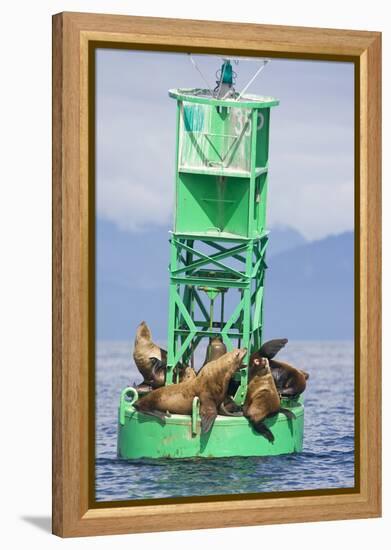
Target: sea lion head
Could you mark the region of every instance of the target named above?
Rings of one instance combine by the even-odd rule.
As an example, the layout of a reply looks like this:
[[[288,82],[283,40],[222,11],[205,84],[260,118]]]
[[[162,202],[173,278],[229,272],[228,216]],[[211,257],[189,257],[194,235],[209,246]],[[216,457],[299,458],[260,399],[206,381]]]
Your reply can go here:
[[[217,360],[217,362],[223,361],[226,366],[226,370],[232,374],[233,374],[242,367],[242,362],[247,352],[247,348],[237,348],[227,353]]]
[[[210,338],[208,346],[206,352],[206,356],[203,365],[207,364],[209,362],[217,359],[227,353],[227,349],[225,344],[220,336]]]
[[[198,378],[216,378],[216,375],[225,377],[225,375],[231,376],[241,367],[243,359],[247,352],[246,347],[241,349],[235,349],[227,353],[215,360],[209,362],[201,368],[198,374]]]
[[[146,322],[142,321],[137,328],[136,335],[136,339],[135,341],[137,342],[141,340],[152,340],[152,335],[150,330]]]
[[[242,363],[243,358],[244,358],[247,353],[247,348],[242,348],[238,349],[234,349],[232,353],[234,353],[234,360],[239,362],[239,364],[237,368],[240,368]]]
[[[268,359],[264,357],[255,357],[252,361],[249,369],[249,373],[250,377],[257,375],[258,376],[263,376],[271,373],[271,371]]]
[[[196,378],[196,373],[194,369],[190,366],[185,366],[184,368],[180,369],[179,374],[179,380],[180,382],[185,381],[192,380]]]

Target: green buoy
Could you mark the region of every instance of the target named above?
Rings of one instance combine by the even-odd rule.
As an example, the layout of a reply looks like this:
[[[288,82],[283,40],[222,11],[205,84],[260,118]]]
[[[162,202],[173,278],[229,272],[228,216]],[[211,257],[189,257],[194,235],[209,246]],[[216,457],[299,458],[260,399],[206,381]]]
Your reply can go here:
[[[173,384],[173,370],[178,363],[193,364],[195,352],[202,341],[219,337],[229,351],[236,347],[244,347],[248,349],[242,368],[236,376],[240,384],[233,399],[240,405],[245,401],[248,381],[248,361],[252,351],[259,349],[262,342],[264,289],[268,235],[266,228],[270,110],[279,103],[278,99],[238,93],[233,86],[233,72],[230,60],[224,59],[215,90],[197,88],[169,90],[169,96],[176,100],[175,207],[174,227],[170,238],[169,295],[166,384]],[[210,433],[205,436],[199,433],[196,404],[192,416],[171,415],[163,424],[154,418],[137,412],[132,405],[137,396],[127,388],[121,394],[119,418],[118,453],[122,458],[214,456],[261,456],[294,452],[302,450],[304,411],[302,400],[288,400],[282,404],[293,411],[297,419],[290,420],[281,414],[265,421],[275,437],[274,443],[270,443],[251,428],[247,419],[218,416]],[[219,320],[214,320],[214,305],[220,299]],[[231,311],[224,307],[229,300]]]

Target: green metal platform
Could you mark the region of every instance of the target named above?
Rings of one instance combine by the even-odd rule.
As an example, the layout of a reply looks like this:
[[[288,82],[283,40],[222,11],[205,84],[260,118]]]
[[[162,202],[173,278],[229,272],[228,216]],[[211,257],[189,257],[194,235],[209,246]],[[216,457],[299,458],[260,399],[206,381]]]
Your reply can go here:
[[[119,410],[118,456],[125,459],[152,458],[229,457],[238,456],[267,456],[301,452],[303,445],[304,410],[302,399],[294,400],[284,400],[281,405],[295,413],[296,419],[289,420],[282,412],[265,420],[265,424],[272,432],[275,438],[273,443],[254,431],[246,418],[236,417],[218,416],[211,431],[206,434],[201,434],[198,407],[193,407],[193,415],[173,415],[161,423],[155,418],[136,411],[133,405],[136,394],[134,388],[127,388],[122,392]]]

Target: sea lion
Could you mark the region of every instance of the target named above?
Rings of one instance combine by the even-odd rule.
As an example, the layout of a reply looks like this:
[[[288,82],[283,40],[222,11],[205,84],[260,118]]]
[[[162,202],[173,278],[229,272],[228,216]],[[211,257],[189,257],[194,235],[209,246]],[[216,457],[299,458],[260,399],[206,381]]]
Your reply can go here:
[[[265,358],[270,359],[274,358],[277,353],[288,343],[288,339],[285,338],[281,339],[276,339],[270,340],[262,344],[258,351],[252,353],[250,357],[249,364],[251,365],[256,358]]]
[[[165,385],[167,365],[164,361],[160,360],[155,357],[151,357],[150,359],[152,367],[152,376],[151,389],[155,389],[161,387]],[[186,380],[195,378],[196,374],[195,370],[189,366],[178,364],[173,370],[174,380],[181,382]]]
[[[220,337],[216,336],[217,337],[210,338],[206,353],[206,356],[203,365],[207,364],[209,362],[217,359],[224,355],[227,351],[226,346]]]
[[[309,377],[308,373],[302,370],[298,369],[287,363],[272,359],[270,362],[271,371],[279,394],[283,397],[291,397],[300,395],[306,388],[306,381]]]
[[[249,360],[249,369],[253,365],[256,359],[260,359],[264,357],[270,359],[276,355],[286,344],[289,341],[285,338],[281,339],[275,339],[265,342],[257,351],[252,353]],[[228,391],[229,395],[235,395],[236,392],[240,384],[239,381],[231,380],[230,382]]]
[[[202,369],[208,362],[213,361],[218,359],[227,353],[227,349],[221,338],[222,337],[217,336],[209,339],[209,343],[207,348],[205,360],[199,372],[201,372]],[[237,405],[232,397],[227,394],[223,401],[218,409],[219,414],[226,416],[242,416],[241,408]]]
[[[161,362],[166,364],[167,360],[167,352],[155,344],[152,339],[151,331],[146,322],[143,320],[137,328],[134,346],[133,357],[136,365],[143,378],[143,384],[153,387],[155,384],[155,378],[159,378],[154,373],[154,362],[151,362],[151,358],[154,358]]]
[[[241,407],[235,402],[233,397],[229,395],[226,395],[223,402],[219,407],[218,411],[220,415],[227,416],[235,416],[233,417],[243,416],[243,413]]]
[[[200,401],[201,429],[203,433],[209,432],[218,413],[218,409],[226,395],[229,381],[235,371],[239,368],[246,353],[247,349],[236,349],[205,365],[195,378],[157,389],[137,401],[134,406],[138,411],[155,416],[161,419],[170,414],[191,414],[194,397],[198,396]]]
[[[271,442],[274,442],[274,436],[270,430],[263,422],[264,419],[277,413],[282,412],[290,418],[294,418],[294,414],[287,409],[281,408],[280,399],[270,368],[268,359],[255,357],[249,368],[249,381],[246,398],[243,408],[243,414],[249,421],[255,430]]]
[[[159,387],[164,386],[166,377],[167,359],[167,351],[155,344],[152,339],[152,333],[146,322],[142,321],[138,327],[136,333],[133,356],[136,366],[143,377],[143,381],[137,388],[142,390],[143,393]],[[174,376],[178,376],[180,381],[196,375],[193,369],[179,363],[174,370]]]
[[[287,363],[280,361],[274,359],[275,355],[285,346],[288,341],[287,339],[275,339],[264,343],[259,350],[253,353],[250,358],[250,365],[257,359],[264,357],[268,359],[272,374],[279,394],[284,397],[295,396],[300,394],[306,389],[306,381],[309,377],[309,374],[302,370],[298,369]]]

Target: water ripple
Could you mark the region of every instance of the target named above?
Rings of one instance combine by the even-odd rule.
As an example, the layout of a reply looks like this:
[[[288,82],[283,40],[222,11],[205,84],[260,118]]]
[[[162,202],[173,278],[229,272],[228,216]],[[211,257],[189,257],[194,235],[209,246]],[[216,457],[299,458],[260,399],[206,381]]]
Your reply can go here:
[[[121,460],[116,457],[117,413],[119,394],[123,386],[141,379],[132,362],[128,342],[99,342],[97,352],[97,370],[96,497],[98,501],[248,493],[350,487],[354,486],[354,393],[353,342],[290,342],[288,350],[281,357],[308,371],[311,375],[305,395],[305,422],[304,449],[302,453],[272,457],[240,457],[212,459],[197,458],[169,460],[165,459]],[[341,382],[335,383],[336,372]],[[329,384],[332,371],[333,384]]]

